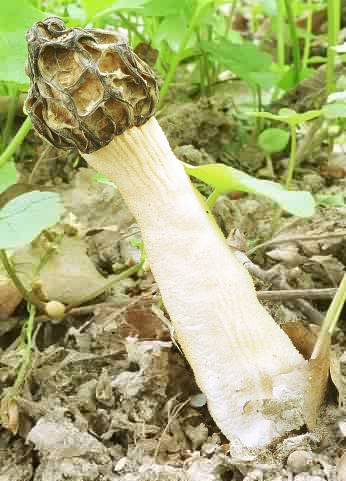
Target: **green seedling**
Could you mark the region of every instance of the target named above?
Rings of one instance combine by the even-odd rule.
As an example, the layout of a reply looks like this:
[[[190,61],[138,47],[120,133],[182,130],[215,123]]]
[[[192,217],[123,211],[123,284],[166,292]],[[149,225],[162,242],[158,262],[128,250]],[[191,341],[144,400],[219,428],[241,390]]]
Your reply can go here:
[[[258,138],[258,144],[265,154],[266,158],[267,164],[268,175],[273,178],[275,175],[274,173],[271,155],[282,151],[287,147],[289,140],[290,133],[284,129],[276,128],[268,128],[261,133]]]
[[[290,157],[287,171],[285,184],[287,189],[290,189],[296,164],[297,148],[297,127],[302,124],[318,117],[321,115],[321,110],[313,110],[303,113],[298,113],[291,109],[285,108],[279,110],[278,115],[267,112],[263,112],[249,113],[252,115],[266,119],[273,120],[285,123],[289,126],[291,138],[290,153]]]

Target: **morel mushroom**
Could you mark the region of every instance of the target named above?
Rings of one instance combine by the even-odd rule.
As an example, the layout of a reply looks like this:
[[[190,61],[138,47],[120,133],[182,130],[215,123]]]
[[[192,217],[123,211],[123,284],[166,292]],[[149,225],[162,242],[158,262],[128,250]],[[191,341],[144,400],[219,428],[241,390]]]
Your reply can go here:
[[[39,133],[58,148],[77,148],[90,165],[116,183],[125,201],[139,224],[149,262],[182,349],[192,368],[198,385],[206,396],[209,410],[219,428],[229,439],[249,447],[262,447],[286,433],[303,425],[303,399],[307,384],[307,363],[257,299],[253,283],[248,273],[227,245],[221,232],[211,220],[195,192],[181,164],[174,155],[164,134],[154,116],[158,95],[154,74],[115,32],[77,28],[66,28],[59,18],[49,18],[34,25],[27,34],[29,55],[27,71],[32,83],[26,103],[26,109]]]

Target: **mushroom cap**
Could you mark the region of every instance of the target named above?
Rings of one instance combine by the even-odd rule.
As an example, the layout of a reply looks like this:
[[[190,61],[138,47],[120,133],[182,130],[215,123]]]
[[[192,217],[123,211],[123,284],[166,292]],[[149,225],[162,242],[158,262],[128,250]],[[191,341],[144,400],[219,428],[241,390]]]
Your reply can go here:
[[[50,17],[45,20],[34,24],[27,34],[28,50],[27,74],[32,82],[25,105],[26,111],[31,118],[35,128],[43,137],[56,147],[66,149],[76,148],[83,153],[90,153],[107,145],[115,135],[119,135],[129,128],[144,124],[154,113],[158,98],[158,88],[153,71],[131,50],[126,41],[115,32],[97,29],[66,28],[63,21],[56,17]]]

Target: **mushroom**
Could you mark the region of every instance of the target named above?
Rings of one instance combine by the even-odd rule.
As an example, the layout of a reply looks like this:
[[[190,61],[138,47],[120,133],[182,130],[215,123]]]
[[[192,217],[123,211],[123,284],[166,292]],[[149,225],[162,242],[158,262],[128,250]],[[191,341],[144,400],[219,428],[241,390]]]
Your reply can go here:
[[[149,262],[182,349],[193,371],[197,384],[207,398],[208,408],[217,425],[227,438],[238,445],[257,448],[265,446],[292,430],[300,428],[304,423],[304,396],[308,382],[307,363],[283,331],[259,302],[250,275],[227,245],[223,234],[212,220],[191,184],[180,161],[175,157],[154,115],[158,92],[153,72],[115,32],[95,29],[66,28],[62,20],[52,17],[34,25],[27,34],[29,56],[26,70],[32,82],[26,103],[26,109],[37,131],[54,146],[65,149],[77,148],[88,164],[114,182],[139,224]]]

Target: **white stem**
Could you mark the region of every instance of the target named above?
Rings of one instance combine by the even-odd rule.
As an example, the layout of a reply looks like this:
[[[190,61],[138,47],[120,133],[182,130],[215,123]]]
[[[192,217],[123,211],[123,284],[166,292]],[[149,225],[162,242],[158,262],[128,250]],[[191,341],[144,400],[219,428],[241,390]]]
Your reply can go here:
[[[298,428],[303,424],[302,408],[307,379],[306,363],[285,334],[258,301],[251,277],[227,246],[221,231],[211,221],[195,193],[183,168],[172,152],[165,136],[155,118],[151,118],[144,126],[130,129],[97,152],[84,156],[90,165],[116,183],[125,201],[134,215],[140,227],[151,268],[160,289],[164,303],[173,323],[178,340],[193,370],[198,385],[207,397],[209,411],[222,432],[231,440],[237,439],[248,447],[261,447],[290,430]]]

